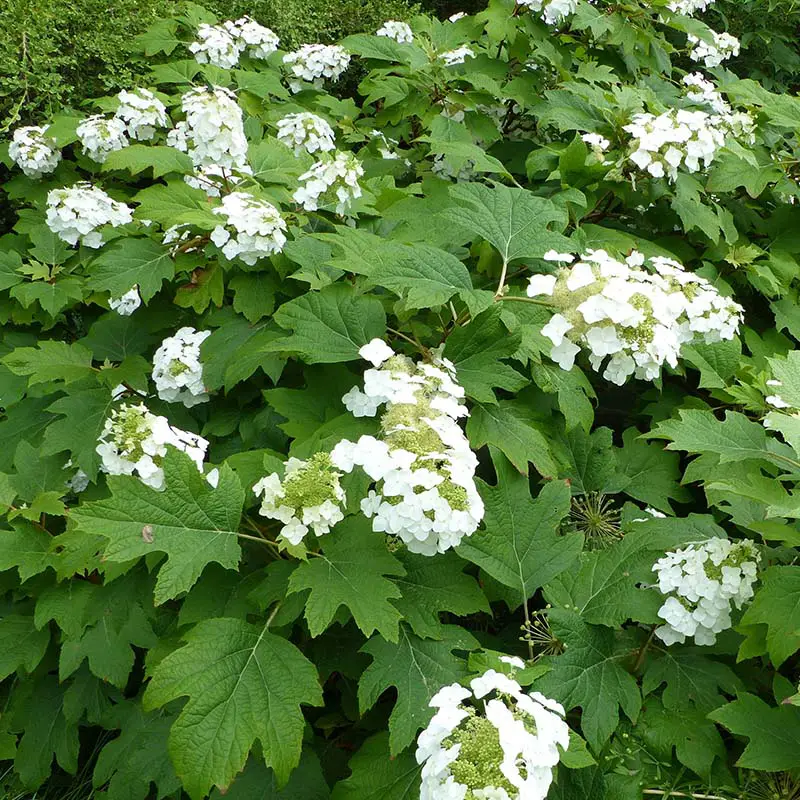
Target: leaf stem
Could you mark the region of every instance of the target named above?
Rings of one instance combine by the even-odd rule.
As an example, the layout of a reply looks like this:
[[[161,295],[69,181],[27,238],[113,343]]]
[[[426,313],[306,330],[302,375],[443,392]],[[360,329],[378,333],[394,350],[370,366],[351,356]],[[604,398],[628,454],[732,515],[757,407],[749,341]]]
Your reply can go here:
[[[278,601],[275,606],[267,620],[265,625],[265,629],[268,629],[278,612],[282,605],[282,601]]]
[[[647,639],[639,649],[636,660],[634,664],[632,672],[635,674],[639,671],[644,661],[648,649],[653,640],[657,626],[653,625],[651,628],[650,633]]]
[[[261,544],[269,546],[274,546],[274,544],[268,540],[240,532],[235,533],[238,537],[260,543]]]
[[[642,792],[643,795],[657,795],[665,798],[669,797],[690,798],[693,800],[729,800],[729,798],[717,795],[698,793],[689,793],[656,789],[644,789]]]
[[[508,261],[504,258],[500,277],[497,288],[495,294],[495,299],[501,299],[503,295],[503,289],[506,281],[508,268]]]
[[[509,301],[524,302],[545,307],[551,308],[552,304],[546,301],[538,300],[534,298],[519,296],[499,296],[495,295],[495,301],[500,302]]]

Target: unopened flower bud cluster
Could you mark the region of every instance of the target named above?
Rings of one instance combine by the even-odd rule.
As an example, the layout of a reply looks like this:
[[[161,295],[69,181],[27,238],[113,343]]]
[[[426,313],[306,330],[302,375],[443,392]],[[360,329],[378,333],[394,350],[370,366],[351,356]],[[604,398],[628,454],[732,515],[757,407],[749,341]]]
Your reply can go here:
[[[109,153],[122,149],[129,144],[126,132],[126,123],[118,117],[105,117],[101,115],[94,115],[82,121],[76,128],[76,133],[82,145],[83,153],[93,160],[99,163],[104,163]]]
[[[412,43],[414,38],[413,33],[409,25],[405,22],[393,20],[387,20],[376,32],[377,36],[390,38],[399,43]]]
[[[683,167],[690,172],[695,172],[710,165],[718,151],[725,144],[725,130],[719,123],[719,117],[702,111],[692,111],[684,109],[671,109],[659,115],[641,113],[634,116],[631,123],[623,127],[631,136],[631,151],[629,158],[637,167],[657,178],[666,176],[674,181],[677,177],[679,167]]]
[[[329,453],[317,453],[307,461],[289,457],[285,465],[285,473],[283,481],[277,473],[273,473],[259,480],[252,488],[256,496],[262,498],[259,513],[264,517],[280,520],[283,524],[280,533],[291,544],[298,546],[310,529],[318,537],[328,533],[332,527],[344,518],[342,508],[346,498],[339,481],[341,474],[334,468]]]
[[[74,245],[79,241],[85,246],[96,249],[102,246],[104,240],[100,228],[106,225],[118,226],[132,222],[132,209],[123,203],[114,200],[102,190],[85,182],[80,182],[72,186],[51,190],[47,197],[46,223],[49,229],[65,242]]]
[[[226,217],[226,223],[215,228],[211,234],[211,241],[219,247],[228,259],[238,258],[245,263],[252,266],[260,259],[281,251],[286,241],[285,231],[287,226],[280,213],[272,204],[244,192],[233,192],[223,197],[221,206],[213,208],[213,213]]]
[[[696,645],[714,645],[717,634],[731,627],[731,603],[738,609],[754,596],[753,585],[756,580],[760,556],[751,540],[732,542],[726,539],[715,538],[701,544],[694,544],[682,549],[668,553],[652,567],[658,576],[658,590],[668,598],[657,613],[667,623],[656,629],[655,633],[666,644],[683,643],[687,637],[693,637]]]
[[[375,487],[361,503],[361,512],[373,520],[373,530],[399,537],[411,552],[433,555],[455,546],[476,530],[484,514],[484,506],[473,481],[477,460],[457,420],[469,415],[463,403],[464,389],[456,382],[454,366],[445,359],[436,358],[432,363],[416,363],[402,355],[397,355],[379,338],[360,349],[360,354],[375,366],[364,373],[364,390],[355,387],[342,398],[347,409],[356,417],[375,416],[383,405],[380,437],[363,436],[356,442],[342,440],[331,452],[332,464],[348,474],[358,466],[374,481]]]
[[[561,705],[538,692],[525,693],[513,677],[491,669],[470,682],[470,689],[455,683],[444,687],[429,701],[436,712],[427,727],[417,738],[416,762],[422,764],[420,800],[545,800],[562,752],[569,747],[569,731]],[[503,658],[515,667],[525,666],[519,658]]]
[[[163,459],[169,444],[187,454],[202,473],[204,460],[208,446],[208,441],[195,434],[172,427],[166,417],[153,414],[142,404],[123,404],[106,419],[96,450],[101,459],[101,471],[111,475],[135,475],[146,485],[158,490],[164,489]]]
[[[181,402],[188,408],[209,400],[203,380],[203,367],[200,358],[200,345],[210,335],[210,331],[197,331],[190,327],[183,327],[178,330],[174,336],[164,339],[154,355],[152,377],[155,383],[159,398],[168,402]]]
[[[328,122],[319,116],[309,112],[302,112],[287,115],[277,122],[277,138],[286,145],[294,150],[296,156],[305,150],[310,154],[335,150],[335,134]]]
[[[194,164],[199,166],[240,167],[246,163],[247,143],[244,131],[242,112],[236,101],[234,93],[224,87],[216,87],[212,90],[196,86],[182,96],[182,108],[186,116],[185,121],[181,122],[168,134],[167,144],[188,153]]]
[[[738,56],[740,51],[740,43],[738,39],[726,32],[720,33],[711,31],[712,41],[705,41],[691,34],[688,35],[688,40],[692,47],[689,55],[694,62],[703,62],[706,68],[713,68],[719,66],[729,58]]]
[[[118,94],[119,105],[114,115],[125,123],[128,136],[133,140],[147,141],[154,137],[157,129],[164,128],[170,124],[165,105],[148,89],[139,88],[132,91],[122,90]]]
[[[560,269],[556,275],[536,275],[531,277],[527,292],[530,297],[548,296],[557,312],[541,331],[553,344],[549,356],[565,370],[571,369],[575,358],[582,348],[588,350],[591,367],[599,373],[607,356],[603,377],[621,386],[632,375],[643,380],[656,380],[664,362],[675,368],[683,345],[696,340],[712,343],[734,338],[742,319],[743,307],[724,297],[704,278],[685,271],[681,264],[668,258],[655,257],[648,260],[653,272],[643,269],[645,257],[634,250],[624,261],[615,260],[604,249],[585,253],[575,265]]]
[[[260,25],[248,16],[235,21],[227,21],[218,25],[201,24],[197,33],[197,40],[189,45],[189,49],[195,56],[197,62],[203,64],[207,63],[223,68],[232,68],[238,64],[241,54],[246,52],[254,58],[265,59],[278,50],[279,38],[272,30]]]
[[[576,12],[578,5],[578,0],[518,0],[520,6],[524,6],[535,12],[538,12],[547,25],[558,25],[569,16]]]
[[[16,129],[9,145],[9,156],[28,177],[38,178],[55,170],[61,159],[61,154],[54,140],[47,135],[48,127],[29,126]]]
[[[361,163],[351,151],[337,151],[330,153],[322,153],[319,160],[306,172],[299,177],[301,184],[293,195],[293,199],[307,211],[316,211],[319,207],[336,203],[335,209],[337,214],[345,214],[354,200],[362,196],[362,189],[358,182],[364,173]]]
[[[336,82],[349,65],[351,56],[345,49],[337,45],[311,44],[304,44],[297,50],[286,54],[283,58],[283,63],[290,67],[290,72],[294,79],[290,81],[290,87],[295,93],[309,86],[303,84],[311,84],[314,88],[321,89],[325,78]]]

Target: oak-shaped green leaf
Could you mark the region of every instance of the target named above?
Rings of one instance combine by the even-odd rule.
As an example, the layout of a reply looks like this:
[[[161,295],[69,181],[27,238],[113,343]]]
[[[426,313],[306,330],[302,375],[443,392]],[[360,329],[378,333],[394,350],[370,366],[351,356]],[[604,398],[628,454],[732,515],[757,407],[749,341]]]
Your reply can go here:
[[[570,248],[569,240],[559,232],[549,229],[548,225],[562,231],[567,223],[566,213],[549,199],[537,196],[525,189],[512,188],[499,184],[491,187],[476,183],[454,185],[450,190],[451,196],[458,205],[441,213],[448,223],[464,228],[485,238],[497,249],[505,263],[521,258],[541,258],[548,250],[555,249],[561,252]]]
[[[455,365],[458,377],[468,396],[479,402],[492,404],[497,402],[493,389],[497,387],[509,391],[518,391],[530,381],[514,369],[500,360],[512,356],[519,346],[520,336],[507,330],[500,319],[501,311],[497,304],[475,318],[467,325],[456,328],[448,339],[444,353]]]
[[[392,756],[389,748],[388,735],[384,732],[376,735],[364,742],[348,764],[351,773],[349,777],[338,782],[334,787],[331,800],[416,800],[419,796],[420,773],[421,768],[409,751]]]
[[[62,381],[69,384],[92,374],[92,354],[88,349],[77,343],[71,345],[65,342],[50,340],[40,341],[37,347],[17,347],[1,360],[14,374],[28,376],[29,385],[51,381]]]
[[[21,582],[46,570],[52,563],[52,557],[50,553],[52,538],[47,532],[22,519],[18,519],[13,522],[10,530],[0,530],[0,570],[7,570],[17,568]]]
[[[268,631],[267,625],[254,625],[238,619],[218,618],[202,622],[185,635],[186,644],[166,657],[156,668],[144,697],[145,710],[152,709],[184,696],[190,697],[172,728],[169,739],[169,751],[184,788],[193,800],[201,800],[213,785],[225,790],[244,766],[251,748],[258,739],[266,764],[273,769],[280,783],[285,782],[300,760],[304,723],[301,705],[322,706],[322,695],[315,668],[292,643]]]
[[[175,148],[161,145],[152,145],[132,144],[126,147],[108,154],[103,165],[103,171],[116,170],[127,170],[132,175],[136,175],[148,169],[152,169],[153,177],[158,178],[171,172],[186,174],[192,174],[193,164],[191,158],[186,154]]]
[[[296,353],[307,363],[331,363],[359,359],[358,350],[372,339],[384,335],[386,322],[384,310],[378,298],[355,294],[347,286],[336,284],[325,288],[319,292],[311,292],[282,305],[274,314],[275,321],[283,328],[292,332],[290,336],[274,341],[271,346],[272,350]]]
[[[166,490],[162,492],[147,487],[134,477],[109,477],[108,481],[112,494],[111,498],[81,505],[72,512],[71,517],[82,532],[104,536],[108,541],[104,557],[110,561],[125,562],[156,552],[167,553],[167,559],[159,571],[155,589],[155,600],[158,605],[190,589],[208,563],[216,562],[227,568],[236,568],[241,554],[237,536],[244,496],[244,492],[233,470],[225,464],[221,469],[218,488],[212,488],[187,455],[171,450],[164,459]]]
[[[800,648],[800,566],[775,566],[769,568],[761,577],[763,584],[757,591],[742,620],[742,625],[752,625],[763,624],[767,626],[766,642],[771,661],[777,669]]]
[[[393,642],[398,641],[398,624],[402,616],[389,600],[401,597],[400,589],[386,576],[399,576],[405,573],[403,566],[387,549],[384,539],[373,532],[369,520],[360,515],[344,519],[321,542],[322,553],[300,565],[293,573],[289,581],[289,593],[311,590],[304,609],[311,636],[317,637],[331,624],[340,606],[345,605],[366,637],[377,631],[386,639]]]
[[[148,238],[132,238],[128,237],[112,242],[89,265],[89,285],[96,290],[109,292],[112,297],[120,297],[137,284],[143,301],[149,301],[160,289],[163,281],[173,277],[176,270],[168,247]]]
[[[420,638],[441,638],[444,629],[439,617],[441,612],[446,611],[463,617],[481,611],[489,612],[489,605],[477,581],[462,571],[467,563],[450,551],[433,558],[403,551],[396,554],[406,571],[404,576],[396,578],[394,582],[401,592],[401,597],[393,601],[403,619]]]
[[[479,481],[479,487],[486,509],[483,528],[464,540],[457,550],[458,554],[476,564],[494,578],[513,590],[518,603],[524,603],[540,587],[553,579],[577,560],[584,540],[580,533],[559,534],[559,528],[570,509],[570,493],[568,485],[562,481],[553,481],[546,484],[537,498],[532,500],[527,478],[516,471],[501,457],[495,459],[498,484],[494,487]]]
[[[401,625],[399,643],[395,644],[374,636],[360,649],[374,658],[373,662],[363,673],[359,682],[358,693],[359,708],[363,713],[373,706],[383,692],[394,686],[397,691],[397,699],[389,720],[390,744],[392,754],[397,754],[412,742],[418,730],[426,725],[435,711],[427,704],[443,685],[464,680],[469,673],[466,660],[452,651],[468,651],[478,647],[478,641],[464,629],[453,625],[445,625],[440,640],[421,639]]]
[[[582,707],[581,726],[584,736],[595,751],[599,750],[618,725],[620,709],[634,722],[641,708],[641,697],[636,681],[621,663],[630,655],[629,650],[619,645],[615,631],[609,628],[586,624],[576,613],[559,609],[552,609],[547,616],[556,637],[566,645],[565,652],[547,660],[553,668],[538,680],[534,688],[560,701],[567,710],[577,707]]]
[[[40,630],[35,626],[33,616],[21,614],[9,614],[0,618],[0,680],[4,679],[20,668],[29,673],[39,664],[50,641],[50,633],[48,629]]]
[[[737,700],[713,711],[709,717],[736,735],[747,737],[750,741],[737,762],[738,766],[751,769],[771,771],[791,770],[800,767],[800,708],[791,705],[771,706],[753,694],[741,693]]]

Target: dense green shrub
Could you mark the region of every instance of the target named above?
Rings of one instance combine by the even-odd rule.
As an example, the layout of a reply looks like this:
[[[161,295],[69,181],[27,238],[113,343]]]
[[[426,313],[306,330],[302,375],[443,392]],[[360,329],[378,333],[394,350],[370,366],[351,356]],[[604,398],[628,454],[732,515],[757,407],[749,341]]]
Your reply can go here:
[[[326,82],[300,54],[277,50],[269,31],[203,28],[214,17],[197,5],[153,25],[135,45],[145,71],[129,94],[99,96],[86,109],[55,109],[46,130],[16,130],[0,151],[11,225],[0,241],[0,728],[1,790],[11,797],[185,800],[508,800],[795,800],[800,793],[800,219],[800,98],[759,84],[751,56],[725,61],[738,44],[706,24],[725,18],[725,6],[696,0],[548,0],[538,9],[492,0],[485,10],[451,23],[419,15],[385,35],[357,34],[319,52]],[[788,86],[793,72],[779,57],[758,72]],[[363,76],[353,94],[338,94],[351,69]],[[466,684],[474,690],[471,712],[457,708]],[[215,33],[219,53],[199,40]]]

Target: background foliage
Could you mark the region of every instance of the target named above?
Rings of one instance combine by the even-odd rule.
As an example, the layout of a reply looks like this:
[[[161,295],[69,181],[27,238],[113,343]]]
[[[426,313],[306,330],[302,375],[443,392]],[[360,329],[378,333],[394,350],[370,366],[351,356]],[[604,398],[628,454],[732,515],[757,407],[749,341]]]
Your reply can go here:
[[[138,42],[139,64],[119,57],[112,30],[78,47],[85,11],[35,14],[42,27],[26,40],[31,66],[22,117],[49,113],[65,159],[53,175],[33,182],[15,170],[4,186],[14,223],[0,240],[0,504],[1,676],[0,758],[6,762],[5,791],[12,797],[192,798],[415,799],[419,780],[412,742],[431,716],[427,701],[440,686],[482,672],[497,651],[528,658],[527,683],[564,703],[578,745],[561,766],[550,796],[558,800],[679,796],[790,800],[800,794],[800,711],[797,707],[800,481],[798,310],[800,100],[795,97],[797,12],[793,3],[718,3],[705,20],[720,31],[726,23],[750,45],[739,60],[713,74],[728,99],[755,115],[756,141],[728,143],[708,170],[670,182],[634,172],[623,127],[634,113],[684,105],[680,78],[695,66],[686,56],[686,31],[702,30],[701,21],[659,15],[664,2],[587,3],[558,33],[507,1],[493,0],[485,11],[453,25],[417,16],[414,46],[363,35],[344,40],[364,74],[355,96],[288,92],[279,58],[228,71],[190,61],[185,48],[204,11],[160,23]],[[454,552],[425,559],[374,534],[355,508],[331,535],[289,552],[280,549],[249,488],[278,458],[306,456],[373,429],[343,412],[341,397],[363,374],[357,348],[378,335],[416,358],[442,344],[466,391],[471,413],[466,432],[479,459],[484,526]],[[543,307],[504,301],[503,284],[521,298],[527,276],[550,269],[542,257],[551,248],[672,255],[745,305],[746,326],[735,341],[693,348],[656,383],[613,387],[584,366],[565,373],[549,359]],[[177,120],[183,91],[206,82],[235,87],[246,117],[253,176],[244,185],[282,208],[292,235],[284,252],[250,267],[224,258],[208,240],[215,201],[183,182],[192,164],[164,145],[127,147],[99,166],[82,154],[74,133],[81,114],[58,108],[88,94],[86,56],[105,67],[93,94],[139,79],[162,93]],[[221,468],[216,490],[178,452],[166,456],[166,492],[100,473],[94,447],[117,385],[148,393],[153,350],[183,323],[212,331],[201,352],[211,403],[188,409],[147,397],[150,409],[211,440],[209,462]],[[764,567],[755,600],[713,647],[662,646],[651,636],[661,598],[652,587],[652,565],[666,550],[713,536],[757,539]],[[307,162],[274,138],[276,119],[302,107],[325,116],[364,163],[363,194],[347,223],[328,208],[306,214],[290,199]],[[89,178],[137,211],[100,251],[66,246],[43,223],[47,190]],[[190,224],[203,252],[172,252],[160,242],[165,229]],[[116,315],[107,302],[138,282],[147,303],[130,318]],[[581,511],[606,500],[615,541],[598,547],[596,518]],[[387,6],[353,7],[348,28],[371,27],[390,13]],[[444,68],[437,54],[467,42],[477,53],[464,67]],[[306,7],[282,4],[288,30],[312,32]],[[67,459],[93,481],[79,497],[65,486]],[[607,157],[595,159],[580,135],[596,131],[610,139]],[[779,377],[791,410],[778,415],[764,399]],[[388,136],[397,158],[383,159],[371,130]],[[3,69],[16,73],[17,31]],[[91,110],[113,110],[114,99],[100,96]],[[667,516],[641,522],[645,504]],[[97,5],[97,25],[114,21]],[[246,8],[282,33],[278,21]],[[53,50],[64,59],[44,70]],[[324,19],[345,19],[326,5]]]

